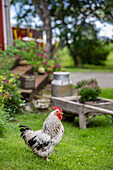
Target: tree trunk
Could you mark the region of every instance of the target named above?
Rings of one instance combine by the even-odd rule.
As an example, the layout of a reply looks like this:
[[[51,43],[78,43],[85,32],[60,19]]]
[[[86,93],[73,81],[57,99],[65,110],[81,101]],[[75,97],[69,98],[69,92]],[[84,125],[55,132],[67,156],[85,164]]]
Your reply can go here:
[[[53,56],[53,51],[54,49],[52,45],[52,32],[51,23],[51,19],[48,17],[47,17],[44,22],[44,26],[46,33],[46,45],[45,49],[47,52],[50,58],[50,60]]]
[[[78,66],[78,62],[77,57],[76,50],[73,51],[70,47],[70,45],[68,45],[68,49],[69,49],[71,55],[72,55],[74,63],[74,66],[78,67],[76,66]]]
[[[50,57],[50,60],[53,56],[53,53],[54,49],[52,45],[52,34],[51,19],[50,12],[48,8],[48,2],[44,0],[41,0],[36,2],[36,0],[32,0],[32,2],[38,15],[42,21],[43,23],[46,34],[46,45],[45,49]]]
[[[78,64],[77,56],[73,54],[72,56],[73,58],[74,64],[77,68]]]

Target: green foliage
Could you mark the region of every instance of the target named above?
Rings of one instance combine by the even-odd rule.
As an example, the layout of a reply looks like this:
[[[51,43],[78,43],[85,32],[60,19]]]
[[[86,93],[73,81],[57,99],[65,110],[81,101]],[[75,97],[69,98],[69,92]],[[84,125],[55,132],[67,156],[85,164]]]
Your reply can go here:
[[[106,3],[105,2],[105,1],[88,1],[82,0],[84,1],[77,0],[76,2],[74,1],[69,1],[66,3],[59,2],[53,5],[51,10],[52,16],[54,16],[56,23],[56,27],[60,28],[59,29],[60,39],[60,45],[65,46],[67,46],[73,59],[75,66],[78,66],[79,62],[82,64],[86,63],[91,64],[100,65],[98,64],[103,64],[103,61],[105,61],[109,52],[104,46],[103,44],[99,42],[98,38],[98,34],[99,30],[96,28],[95,21],[103,21],[112,18],[112,6],[109,10],[109,16],[108,13],[108,6],[110,7],[110,4]],[[106,42],[106,38],[104,38],[105,40]],[[99,4],[99,6],[96,5]],[[103,9],[104,6],[104,11]]]
[[[101,90],[97,83],[98,82],[94,79],[91,79],[87,80],[82,80],[79,82],[77,82],[77,87],[78,91],[77,92],[79,96],[80,94],[82,102],[89,101],[93,101],[97,100],[97,95],[98,97],[101,92]]]
[[[3,107],[0,107],[0,136],[3,136],[5,132],[9,129],[10,126],[7,119],[7,114],[4,110]]]
[[[113,72],[113,44],[111,43],[105,48],[109,48],[108,49],[110,52],[108,56],[106,62],[105,60],[103,65],[98,65],[82,64],[82,65],[79,63],[78,67],[74,67],[74,65],[71,59],[71,56],[69,55],[69,51],[67,47],[63,48],[64,49],[59,49],[58,52],[60,55],[61,64],[63,64],[63,68],[64,67],[66,71],[71,72]],[[66,62],[67,60],[68,62],[68,63]]]
[[[69,51],[67,47],[63,47],[65,48],[59,48],[57,49],[57,53],[61,54],[60,55],[60,60],[61,66],[67,68],[67,67],[71,67],[71,69],[74,65],[73,59],[72,56],[71,56]],[[74,68],[75,68],[75,67],[74,66]]]
[[[89,64],[100,65],[104,63],[102,62],[106,60],[108,55],[110,51],[110,49],[106,47],[105,43],[103,43],[98,40],[85,38],[86,39],[82,39],[79,41],[77,41],[76,45],[77,53],[77,57],[78,55],[82,64]]]
[[[35,27],[39,27],[39,26],[38,22],[35,21],[35,17],[37,17],[36,12],[32,5],[32,1],[26,0],[22,1],[24,0],[10,0],[11,5],[14,5],[15,9],[15,18],[17,21],[17,25],[19,26],[23,24],[30,28],[31,27],[33,26],[31,25],[35,25]],[[38,4],[38,1],[37,2]]]
[[[8,117],[16,113],[18,109],[19,109],[22,102],[21,97],[19,90],[19,83],[20,83],[18,79],[19,77],[20,76],[15,76],[12,74],[8,75],[5,73],[4,75],[0,75],[0,83],[1,81],[0,86],[0,106],[2,106],[3,107],[6,112],[7,110]]]
[[[93,101],[97,100],[97,96],[101,93],[101,90],[99,86],[91,85],[86,85],[84,86],[79,89],[78,90],[78,95],[82,96],[81,97],[82,102],[89,101]]]
[[[0,48],[0,75],[2,75],[4,73],[10,73],[10,70],[14,64],[15,60],[14,56],[14,52],[15,48],[12,46],[11,46],[6,49],[8,50],[2,51]]]
[[[69,1],[69,0],[63,2],[58,0],[52,1],[48,0],[45,2],[44,0],[42,1],[37,1],[36,3],[28,0],[23,1],[21,0],[11,0],[11,4],[15,6],[16,10],[16,18],[19,25],[23,23],[30,27],[35,20],[34,18],[38,15],[43,23],[39,24],[42,26],[43,24],[44,29],[47,30],[48,27],[50,34],[53,30],[55,36],[59,36],[60,38],[60,46],[67,46],[73,59],[75,65],[78,66],[79,61],[78,58],[79,57],[82,63],[99,64],[103,64],[102,61],[106,60],[106,57],[108,53],[102,45],[98,44],[98,46],[94,45],[96,44],[92,42],[92,46],[91,48],[90,42],[85,43],[84,41],[80,38],[86,36],[88,42],[91,37],[94,42],[98,37],[98,35],[97,35],[99,31],[96,27],[96,21],[102,21],[103,23],[107,21],[112,22],[113,15],[112,11],[113,9],[111,0],[109,2],[105,0],[93,0],[89,1],[83,0],[78,0],[74,1],[74,0]],[[52,39],[52,35],[47,33],[49,32],[45,31],[48,36],[50,41]],[[46,8],[47,12],[48,10],[48,15],[43,15],[44,11],[42,10]],[[80,51],[80,47],[82,44],[86,44],[84,45]],[[79,44],[79,51],[77,52],[78,49],[77,44]],[[90,47],[86,50],[86,45]],[[52,43],[50,48],[51,50],[52,48]],[[34,24],[37,25],[38,21]],[[38,10],[34,10],[37,8],[38,6]],[[46,20],[49,22],[44,22]]]
[[[19,40],[15,40],[15,47],[17,51],[16,54],[17,55],[23,59],[27,60],[29,64],[34,66],[34,71],[38,73],[38,68],[41,67],[45,68],[46,72],[51,73],[55,71],[57,71],[61,70],[61,67],[59,63],[60,62],[59,57],[59,55],[57,54],[50,60],[48,55],[47,55],[46,51],[44,51],[39,45],[38,47],[36,43],[34,42],[36,41],[32,41],[24,42]]]
[[[91,79],[86,80],[82,80],[78,82],[77,83],[76,88],[81,88],[82,86],[94,84],[97,85],[98,84],[96,79],[91,78]]]

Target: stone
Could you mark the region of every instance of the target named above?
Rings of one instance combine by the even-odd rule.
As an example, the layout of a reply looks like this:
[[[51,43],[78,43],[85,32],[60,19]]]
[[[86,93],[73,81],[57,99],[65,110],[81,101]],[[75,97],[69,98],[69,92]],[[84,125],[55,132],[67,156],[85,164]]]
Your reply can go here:
[[[28,64],[27,60],[20,60],[19,63],[19,65],[24,66]]]
[[[45,68],[41,67],[38,68],[38,73],[40,74],[44,74],[45,72]]]

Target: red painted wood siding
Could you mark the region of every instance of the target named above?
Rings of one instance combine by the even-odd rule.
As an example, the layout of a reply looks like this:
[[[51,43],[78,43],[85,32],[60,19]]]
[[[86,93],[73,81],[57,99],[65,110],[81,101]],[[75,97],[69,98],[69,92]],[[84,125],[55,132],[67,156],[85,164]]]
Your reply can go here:
[[[3,22],[3,13],[2,4],[2,0],[0,0],[0,47],[3,51],[4,49],[4,35]]]

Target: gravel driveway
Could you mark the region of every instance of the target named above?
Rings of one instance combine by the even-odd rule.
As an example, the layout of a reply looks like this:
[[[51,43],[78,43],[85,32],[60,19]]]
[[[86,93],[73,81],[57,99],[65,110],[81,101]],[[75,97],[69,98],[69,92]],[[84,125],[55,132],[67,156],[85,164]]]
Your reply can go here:
[[[97,73],[98,72],[94,73],[96,72],[88,72],[90,73],[86,72],[82,73],[83,72],[79,72],[75,73],[70,73],[70,78],[73,84],[76,85],[77,82],[84,79],[95,78],[96,78],[97,81],[100,86],[100,87],[105,88],[113,88],[113,73],[102,73],[104,72],[100,73],[101,72]]]

